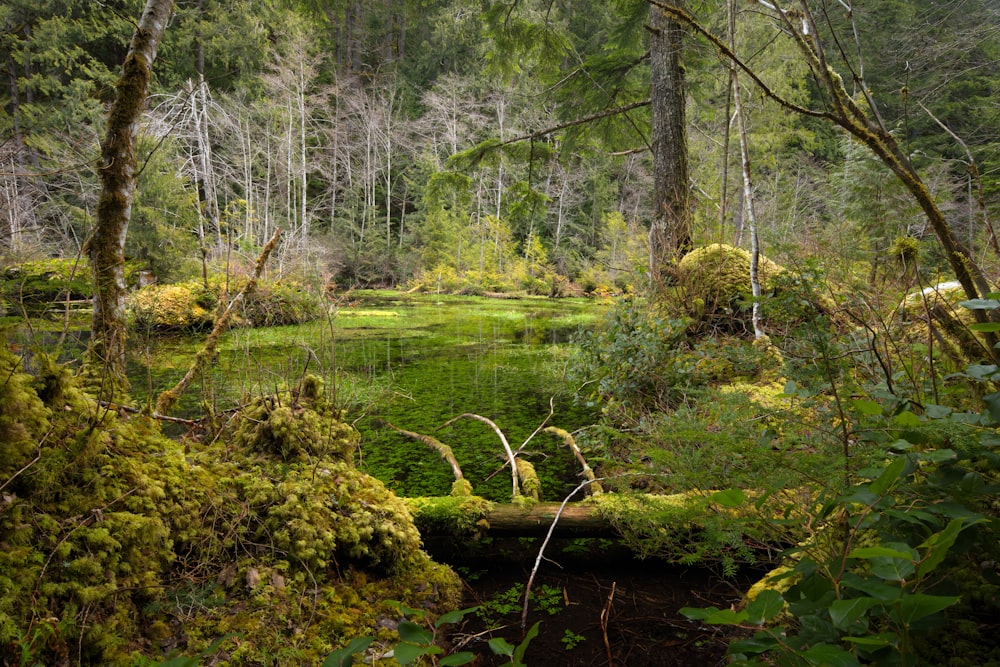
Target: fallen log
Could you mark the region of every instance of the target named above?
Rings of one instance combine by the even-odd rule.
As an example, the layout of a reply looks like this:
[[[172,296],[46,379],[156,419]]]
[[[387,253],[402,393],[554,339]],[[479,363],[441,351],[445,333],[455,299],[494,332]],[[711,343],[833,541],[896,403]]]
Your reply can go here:
[[[622,528],[634,533],[638,523],[652,526],[669,525],[674,532],[698,526],[701,518],[718,511],[707,496],[698,494],[653,495],[643,494],[603,494],[581,502],[566,503],[560,514],[562,503],[524,501],[506,504],[494,503],[476,496],[453,496],[406,498],[418,529],[425,536],[448,536],[461,539],[489,536],[520,537],[544,537],[555,520],[552,536],[567,537],[615,538],[621,536]]]
[[[509,536],[540,537],[546,535],[559,510],[561,503],[555,502],[540,502],[528,505],[512,504],[495,505],[485,518],[489,526],[488,533],[492,536]],[[592,503],[567,503],[560,514],[553,535],[563,537],[615,537],[619,534],[610,521],[601,515],[598,507]]]

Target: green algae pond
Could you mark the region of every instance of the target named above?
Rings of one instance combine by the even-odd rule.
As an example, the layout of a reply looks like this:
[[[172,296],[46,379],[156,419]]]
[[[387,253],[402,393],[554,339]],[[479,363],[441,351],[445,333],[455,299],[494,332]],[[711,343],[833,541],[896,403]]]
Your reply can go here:
[[[553,410],[548,423],[571,432],[597,421],[593,410],[576,404],[565,376],[573,335],[592,326],[605,307],[590,300],[532,298],[512,299],[361,291],[341,300],[327,318],[302,325],[234,330],[226,335],[208,373],[190,388],[176,415],[198,417],[209,407],[219,415],[249,397],[295,385],[306,372],[323,377],[328,395],[362,434],[357,464],[403,496],[447,495],[453,481],[451,469],[431,448],[386,427],[386,421],[404,430],[430,435],[451,446],[475,493],[497,501],[510,499],[510,475],[501,441],[486,423],[466,418],[438,431],[450,419],[469,412],[492,420],[505,434],[513,448],[518,448]],[[201,337],[138,337],[131,347],[133,396],[142,401],[181,379],[200,345]],[[575,487],[577,467],[572,455],[552,434],[537,434],[523,451],[539,472],[545,499],[560,499]]]

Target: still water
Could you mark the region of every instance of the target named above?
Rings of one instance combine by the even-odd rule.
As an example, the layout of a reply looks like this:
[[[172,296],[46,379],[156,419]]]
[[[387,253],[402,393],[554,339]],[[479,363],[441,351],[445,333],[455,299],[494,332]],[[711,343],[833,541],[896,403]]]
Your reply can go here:
[[[493,419],[516,450],[553,409],[549,424],[572,432],[597,421],[593,412],[576,404],[565,377],[572,335],[592,325],[603,309],[589,300],[501,299],[361,291],[343,302],[324,320],[296,326],[234,331],[227,335],[207,376],[190,390],[178,412],[199,415],[207,404],[220,412],[252,396],[296,384],[305,372],[323,376],[328,394],[363,435],[357,463],[403,496],[448,494],[453,480],[450,467],[426,446],[383,426],[386,421],[406,430],[430,435],[451,446],[476,493],[498,501],[510,498],[510,476],[500,439],[487,424],[465,418],[439,431],[443,423],[466,412]],[[201,339],[153,339],[136,341],[131,377],[135,397],[169,387],[183,375]],[[549,434],[538,434],[523,450],[538,470],[546,499],[559,499],[575,486],[575,463],[570,452]]]

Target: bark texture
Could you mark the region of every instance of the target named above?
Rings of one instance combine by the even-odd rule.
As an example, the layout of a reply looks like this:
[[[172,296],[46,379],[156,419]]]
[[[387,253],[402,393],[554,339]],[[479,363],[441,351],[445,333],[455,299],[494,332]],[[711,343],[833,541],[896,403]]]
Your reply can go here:
[[[652,146],[654,169],[654,216],[650,231],[650,268],[653,279],[661,279],[665,267],[691,249],[692,226],[686,129],[686,97],[685,74],[682,62],[684,29],[660,7],[652,5],[650,9],[651,42],[650,47],[652,117]]]
[[[128,386],[125,370],[126,332],[125,307],[124,251],[137,175],[136,141],[141,117],[146,103],[156,53],[172,12],[173,0],[147,0],[116,85],[116,96],[109,111],[105,135],[101,143],[101,156],[98,170],[101,186],[95,226],[85,248],[92,267],[94,294],[93,301],[92,338],[87,360],[90,372],[101,380],[99,390],[100,397],[106,399],[126,391]]]

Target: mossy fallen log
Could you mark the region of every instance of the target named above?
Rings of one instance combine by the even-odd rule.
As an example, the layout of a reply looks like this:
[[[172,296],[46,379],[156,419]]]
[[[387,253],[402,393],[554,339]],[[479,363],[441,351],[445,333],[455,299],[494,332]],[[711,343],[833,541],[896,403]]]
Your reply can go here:
[[[495,505],[485,518],[488,525],[488,533],[492,536],[540,537],[547,534],[551,525],[559,515],[553,535],[558,536],[587,537],[615,537],[619,534],[610,521],[601,515],[599,507],[595,503],[567,503],[560,514],[560,502],[540,502],[530,504],[505,504]]]
[[[547,535],[554,521],[553,535],[563,537],[617,538],[625,532],[636,532],[636,526],[668,526],[670,530],[680,532],[701,526],[710,516],[719,514],[708,496],[694,493],[669,495],[631,494],[605,494],[580,502],[534,502],[494,503],[475,496],[406,498],[418,529],[424,536],[449,536],[459,539],[489,536],[498,537],[538,537]]]

